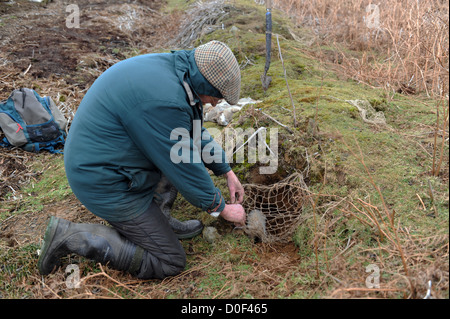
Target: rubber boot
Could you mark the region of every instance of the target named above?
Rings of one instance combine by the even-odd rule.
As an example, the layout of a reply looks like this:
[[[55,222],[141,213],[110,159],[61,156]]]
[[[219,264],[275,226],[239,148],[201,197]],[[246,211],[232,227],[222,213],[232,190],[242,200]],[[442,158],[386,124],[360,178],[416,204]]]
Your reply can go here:
[[[170,184],[170,183],[164,176],[158,185],[157,192],[159,192],[159,197],[157,201],[159,207],[168,220],[170,225],[175,233],[179,239],[186,239],[194,237],[198,235],[202,232],[203,228],[203,224],[198,220],[190,220],[182,222],[171,216],[170,213],[172,207],[176,199],[178,192],[176,188]]]
[[[44,242],[41,249],[38,262],[38,269],[42,275],[47,275],[60,266],[60,258],[72,253],[91,259],[104,265],[108,263],[108,266],[117,270],[127,271],[133,275],[137,273],[141,265],[143,252],[142,248],[130,242],[122,236],[113,228],[98,224],[77,224],[57,217],[51,216],[44,237]]]

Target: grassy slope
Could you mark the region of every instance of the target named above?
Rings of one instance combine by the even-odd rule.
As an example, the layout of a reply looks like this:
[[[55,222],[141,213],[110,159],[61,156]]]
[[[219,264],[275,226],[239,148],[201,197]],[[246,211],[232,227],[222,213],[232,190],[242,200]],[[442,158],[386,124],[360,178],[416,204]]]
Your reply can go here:
[[[306,148],[309,154],[320,153],[311,162],[310,185],[312,192],[350,198],[354,201],[358,198],[369,201],[383,212],[383,206],[377,191],[368,180],[369,176],[364,167],[351,153],[359,154],[357,143],[362,151],[364,161],[375,183],[379,187],[389,210],[396,213],[396,222],[400,221],[402,226],[414,235],[427,237],[436,234],[448,234],[448,185],[445,179],[430,176],[432,160],[428,153],[433,151],[429,148],[424,150],[425,141],[410,136],[419,136],[425,131],[431,131],[436,118],[433,101],[422,101],[422,97],[408,98],[398,95],[388,102],[384,91],[357,84],[353,81],[340,80],[328,67],[310,58],[307,52],[327,48],[310,48],[293,40],[286,31],[287,22],[280,18],[281,14],[276,12],[274,30],[285,38],[280,37],[281,49],[300,125],[294,137],[287,137],[283,147],[290,158],[287,164],[296,167],[296,159],[304,157]],[[259,77],[263,72],[263,58],[257,56],[254,60],[256,64],[243,70],[243,95],[264,100],[259,107],[283,123],[292,126],[292,115],[283,111],[279,106],[290,108],[291,104],[284,79],[281,61],[277,57],[277,46],[274,40],[270,73],[274,78],[267,93],[262,93]],[[385,112],[388,128],[377,128],[362,121],[356,108],[343,100],[363,99],[370,101],[376,109]],[[248,58],[254,53],[254,47],[263,42],[263,37],[247,32],[246,23],[253,24],[253,12],[244,18],[235,20],[244,21],[239,36],[242,40],[239,48],[233,47],[237,54],[242,50]],[[371,249],[378,246],[371,243],[373,234],[372,229],[364,228],[358,232],[363,242],[363,249]],[[317,109],[317,126],[321,134],[312,137],[307,123],[314,118]],[[323,242],[336,248],[343,236],[331,235]],[[432,185],[435,192],[435,201],[438,217],[434,218],[428,183]],[[313,228],[313,222],[303,225],[302,236]],[[222,36],[232,46],[234,39],[224,31]],[[424,200],[427,211],[422,210],[418,195]],[[318,225],[318,231],[326,231],[328,225]],[[297,240],[300,246],[305,244],[304,237]],[[448,143],[444,151],[448,155]],[[310,239],[315,234],[308,234]],[[325,197],[327,202],[331,197]]]
[[[424,148],[423,139],[410,137],[430,130],[435,120],[433,109],[419,102],[420,97],[408,98],[397,96],[389,102],[383,91],[370,88],[348,80],[342,80],[326,65],[318,62],[307,53],[321,48],[312,48],[293,39],[288,30],[290,23],[278,12],[274,12],[274,33],[280,34],[280,44],[299,123],[292,136],[271,121],[259,116],[249,106],[234,116],[234,122],[244,127],[253,126],[279,127],[281,135],[280,156],[285,173],[304,169],[309,162],[308,182],[318,209],[305,208],[306,221],[299,229],[295,236],[299,259],[282,260],[280,255],[268,257],[246,237],[232,233],[226,233],[220,245],[211,245],[199,237],[182,243],[189,253],[187,271],[197,275],[183,277],[178,285],[165,290],[164,297],[228,297],[311,298],[328,296],[341,287],[355,286],[364,287],[365,266],[373,262],[381,267],[382,286],[403,289],[401,293],[383,294],[375,291],[367,296],[376,297],[403,297],[406,284],[397,278],[404,273],[397,248],[386,240],[380,240],[376,227],[369,227],[338,209],[326,209],[345,198],[344,203],[353,203],[362,210],[365,208],[357,204],[358,198],[371,203],[383,213],[383,206],[377,191],[369,181],[364,167],[351,153],[359,154],[356,140],[364,155],[364,161],[375,183],[379,188],[390,211],[395,210],[397,223],[416,239],[442,234],[448,243],[448,186],[441,178],[429,176],[432,160]],[[226,42],[233,50],[240,63],[248,58],[253,63],[242,70],[242,96],[263,100],[257,107],[292,128],[292,114],[284,109],[292,109],[275,38],[272,47],[272,62],[269,72],[272,82],[267,92],[262,90],[260,77],[264,67],[263,7],[255,5],[252,1],[235,0],[235,8],[224,22],[225,29],[216,31],[200,39],[199,43],[214,39]],[[46,170],[38,182],[22,190],[23,197],[8,215],[45,209],[46,204],[72,196],[65,179],[61,156],[53,160],[55,170]],[[34,296],[20,284],[25,279],[32,283],[30,275],[37,276],[31,251],[37,248],[37,243],[14,249],[3,249],[0,258],[6,270],[1,272],[2,294],[6,297]],[[347,103],[345,99],[366,99],[385,113],[389,128],[378,128],[362,122],[356,108]],[[431,253],[419,263],[416,259],[406,259],[412,277],[442,262],[442,254]],[[204,223],[216,225],[216,221],[178,198],[174,215],[186,219],[199,214]],[[434,217],[429,191],[428,180],[433,187],[438,216]],[[234,165],[245,183],[248,177],[248,165]],[[412,244],[403,231],[400,241],[405,248]],[[36,170],[43,166],[49,157],[37,157]],[[448,280],[447,286],[439,287],[439,296],[448,297]],[[213,178],[218,186],[227,194],[223,179]],[[313,134],[311,123],[315,118],[320,133]],[[156,282],[153,286],[154,291],[168,287]],[[143,294],[147,292],[146,287],[140,286],[133,288]],[[292,29],[297,35],[307,37],[301,29]],[[418,195],[423,200],[427,210],[423,210]],[[285,268],[277,268],[278,263],[288,263]],[[99,271],[94,264],[89,264],[93,272]],[[231,26],[236,26],[240,31],[230,32]],[[259,271],[265,271],[266,277],[261,277]],[[423,287],[417,287],[418,292],[423,293]],[[312,155],[307,161],[306,154]],[[175,0],[168,4],[176,5]],[[439,250],[437,246],[429,249]]]

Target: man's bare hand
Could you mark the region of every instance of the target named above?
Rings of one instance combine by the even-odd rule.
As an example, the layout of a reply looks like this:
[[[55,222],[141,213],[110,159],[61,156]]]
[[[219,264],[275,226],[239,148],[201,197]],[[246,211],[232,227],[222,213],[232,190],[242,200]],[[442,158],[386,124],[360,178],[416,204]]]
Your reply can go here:
[[[227,179],[227,185],[229,189],[230,193],[230,198],[231,204],[236,204],[234,203],[240,204],[243,202],[244,196],[244,189],[241,184],[239,180],[235,174],[231,169],[229,172],[224,175]]]
[[[240,227],[245,225],[246,219],[246,214],[244,208],[239,204],[226,204],[224,210],[219,214],[226,220],[232,222],[237,226]]]

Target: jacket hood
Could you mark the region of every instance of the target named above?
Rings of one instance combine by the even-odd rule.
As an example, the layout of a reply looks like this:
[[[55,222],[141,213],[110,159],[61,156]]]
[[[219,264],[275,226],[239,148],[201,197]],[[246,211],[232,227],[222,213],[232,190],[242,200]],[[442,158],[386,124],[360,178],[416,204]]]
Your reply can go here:
[[[213,86],[210,83],[200,72],[195,61],[194,55],[195,49],[193,50],[189,50],[171,51],[175,56],[175,66],[176,72],[180,81],[183,86],[186,81],[198,99],[198,94],[211,96],[216,97],[222,99],[223,97],[221,93]]]

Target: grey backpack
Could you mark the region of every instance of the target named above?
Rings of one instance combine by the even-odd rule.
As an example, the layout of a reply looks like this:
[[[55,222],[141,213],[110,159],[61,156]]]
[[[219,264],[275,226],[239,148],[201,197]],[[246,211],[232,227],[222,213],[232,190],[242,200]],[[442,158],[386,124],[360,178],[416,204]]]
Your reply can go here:
[[[0,128],[6,137],[0,141],[0,145],[6,147],[16,146],[31,152],[37,152],[44,149],[54,153],[62,153],[62,151],[55,149],[59,146],[63,146],[65,142],[67,121],[57,107],[53,100],[48,96],[42,97],[35,91],[31,89],[24,88],[13,91],[7,100],[0,102]]]

